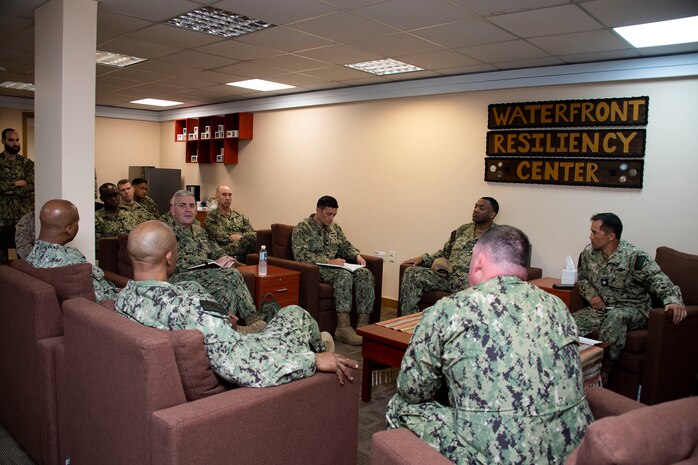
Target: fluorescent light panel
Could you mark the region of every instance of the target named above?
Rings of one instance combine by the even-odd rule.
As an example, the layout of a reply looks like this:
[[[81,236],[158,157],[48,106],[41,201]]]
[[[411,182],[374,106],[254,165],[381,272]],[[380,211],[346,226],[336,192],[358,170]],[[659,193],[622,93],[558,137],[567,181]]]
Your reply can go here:
[[[679,44],[685,43],[698,42],[698,16],[679,19],[614,28],[614,30],[632,45],[637,48]]]
[[[264,91],[282,90],[284,89],[295,88],[295,86],[284,84],[258,79],[249,80],[227,83],[227,85],[251,89],[253,90]]]
[[[396,60],[390,58],[344,65],[347,67],[377,75],[387,75],[411,72],[420,71],[424,69],[422,68]]]
[[[1,82],[0,87],[20,90],[31,91],[35,91],[35,87],[33,83],[27,83],[10,81],[6,81],[2,83]]]
[[[145,61],[148,59],[137,57],[117,54],[117,53],[98,51],[96,53],[96,62],[103,65],[122,68],[138,63]]]
[[[183,103],[183,102],[170,101],[150,98],[135,100],[130,102],[130,103],[146,105],[164,107],[179,105]]]
[[[183,14],[164,22],[174,26],[227,38],[241,36],[253,32],[275,26],[275,25],[253,18],[212,7],[206,6]]]

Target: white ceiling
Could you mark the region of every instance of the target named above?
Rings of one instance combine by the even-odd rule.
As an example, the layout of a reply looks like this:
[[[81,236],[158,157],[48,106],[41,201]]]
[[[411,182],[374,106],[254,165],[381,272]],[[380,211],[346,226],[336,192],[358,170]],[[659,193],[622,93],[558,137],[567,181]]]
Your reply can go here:
[[[635,49],[610,29],[614,27],[698,15],[698,1],[691,0],[99,0],[96,49],[148,58],[145,62],[123,69],[97,65],[96,105],[126,108],[154,109],[128,103],[132,100],[150,97],[184,102],[181,108],[303,92],[492,71],[698,52],[698,43],[642,49]],[[34,82],[34,9],[47,0],[0,0],[0,68],[0,81]],[[166,20],[205,4],[273,23],[277,26],[230,40],[161,24]],[[381,77],[346,68],[344,64],[390,57],[422,68],[426,71]],[[289,90],[263,93],[227,86],[226,82],[260,78],[297,86]],[[32,98],[32,92],[0,89],[0,95]]]

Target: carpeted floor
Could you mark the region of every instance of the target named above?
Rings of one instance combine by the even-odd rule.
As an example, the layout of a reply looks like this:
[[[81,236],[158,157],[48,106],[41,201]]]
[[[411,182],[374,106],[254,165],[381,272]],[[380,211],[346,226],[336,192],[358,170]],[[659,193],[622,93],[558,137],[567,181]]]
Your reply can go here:
[[[359,427],[357,455],[357,465],[370,465],[370,444],[373,433],[383,430],[385,426],[385,410],[387,403],[395,392],[395,377],[398,371],[394,369],[388,369],[374,372],[373,380],[372,397],[371,402],[365,403],[357,399],[359,406]],[[35,464],[7,431],[0,425],[0,465],[31,465]],[[361,347],[355,347],[336,342],[336,352],[361,362]],[[396,317],[396,310],[384,307],[382,311],[382,320]],[[354,382],[360,383],[361,381],[358,377]]]

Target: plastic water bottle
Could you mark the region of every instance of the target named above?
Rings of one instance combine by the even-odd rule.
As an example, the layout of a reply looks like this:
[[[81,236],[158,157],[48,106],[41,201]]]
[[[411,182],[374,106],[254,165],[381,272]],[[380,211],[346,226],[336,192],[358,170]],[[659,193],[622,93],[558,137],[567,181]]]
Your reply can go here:
[[[259,253],[258,274],[261,276],[266,276],[267,274],[267,253],[266,246],[262,245]]]

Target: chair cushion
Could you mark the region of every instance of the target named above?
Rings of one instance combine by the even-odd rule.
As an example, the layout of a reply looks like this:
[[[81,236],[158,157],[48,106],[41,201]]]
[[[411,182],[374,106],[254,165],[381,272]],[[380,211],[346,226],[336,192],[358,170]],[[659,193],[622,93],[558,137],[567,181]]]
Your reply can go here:
[[[174,350],[175,358],[179,371],[186,399],[190,401],[207,397],[226,390],[225,386],[221,383],[211,368],[209,359],[206,352],[202,333],[197,330],[177,330],[173,331],[159,330],[166,334],[171,340]]]
[[[604,418],[593,423],[588,427],[583,440],[576,452],[577,464],[611,465],[657,465],[683,463],[694,463],[698,455],[698,398],[686,398],[664,403],[631,411],[618,416]],[[690,458],[694,460],[680,462]]]
[[[33,277],[49,284],[55,288],[59,303],[72,298],[83,297],[95,303],[96,298],[92,280],[92,265],[89,263],[81,263],[62,267],[48,268],[35,268],[27,262],[21,259],[12,261],[12,267]]]
[[[294,260],[291,241],[291,238],[294,226],[290,225],[276,223],[271,225],[272,235],[272,249],[275,257],[291,260]]]
[[[672,281],[672,282],[680,287],[685,305],[698,305],[698,255],[693,255],[677,251],[668,247],[659,247],[656,251],[656,258],[655,260],[662,270]]]
[[[627,350],[638,353],[644,353],[646,348],[646,343],[647,339],[648,331],[647,329],[636,330],[628,331],[625,345],[623,350]]]

